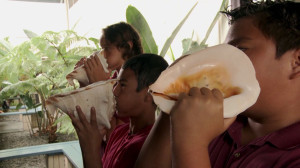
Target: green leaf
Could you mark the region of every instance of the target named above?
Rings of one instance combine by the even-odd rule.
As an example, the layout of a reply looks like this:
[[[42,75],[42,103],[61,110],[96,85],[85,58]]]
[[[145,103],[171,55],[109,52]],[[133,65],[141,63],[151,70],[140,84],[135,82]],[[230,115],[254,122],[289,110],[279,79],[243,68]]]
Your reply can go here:
[[[99,44],[99,39],[98,39],[91,37],[87,39],[91,41],[92,41],[95,46],[97,49],[98,50],[102,49],[101,48]]]
[[[42,111],[38,111],[39,118],[40,116],[42,119],[43,115],[43,112]]]
[[[142,14],[134,7],[130,5],[129,5],[126,10],[126,15],[127,23],[131,24],[138,32],[141,38],[143,47],[144,53],[149,53],[158,54],[158,48],[156,43],[153,37],[152,32],[147,22]]]
[[[172,35],[168,38],[163,47],[160,53],[160,55],[164,57],[168,50],[175,37],[185,22],[188,18],[191,13],[198,3],[197,1],[196,3],[188,13],[185,17],[179,24],[172,33]]]
[[[3,81],[2,83],[6,85],[11,85],[12,83],[8,81]]]
[[[16,110],[19,110],[23,104],[22,103],[18,103],[17,107],[16,105]]]
[[[64,115],[60,117],[54,122],[54,125],[58,125],[56,124],[61,123],[60,127],[59,128],[56,132],[59,133],[65,133],[63,134],[67,133],[68,134],[75,133],[75,130],[71,120],[68,115]]]
[[[28,108],[29,109],[35,108],[34,107],[33,99],[31,97],[28,92],[24,95],[20,95],[20,97],[25,104]]]
[[[205,46],[207,40],[212,30],[219,19],[220,17],[220,12],[217,12],[217,13],[213,21],[209,27],[206,33],[205,37],[200,44],[200,46]],[[223,11],[221,10],[225,9],[226,6],[228,6],[228,0],[223,0],[221,5],[219,11]]]
[[[25,29],[23,30],[24,32],[27,36],[27,37],[31,39],[31,38],[39,36],[37,34],[29,30]]]

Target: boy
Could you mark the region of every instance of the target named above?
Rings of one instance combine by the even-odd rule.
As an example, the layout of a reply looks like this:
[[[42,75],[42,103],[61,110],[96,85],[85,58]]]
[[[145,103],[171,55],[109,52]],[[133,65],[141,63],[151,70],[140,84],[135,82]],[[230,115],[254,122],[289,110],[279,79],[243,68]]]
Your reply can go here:
[[[254,65],[261,90],[258,100],[254,105],[238,116],[235,122],[229,127],[234,119],[223,119],[222,109],[223,105],[223,98],[218,90],[210,90],[206,88],[192,88],[188,94],[181,94],[177,103],[171,112],[170,117],[163,113],[155,124],[141,151],[135,167],[172,167],[196,167],[252,167],[300,167],[300,67],[300,4],[292,2],[268,2],[250,3],[225,14],[231,17],[231,27],[228,33],[226,42],[243,50],[249,57]],[[171,126],[171,144],[169,138]]]
[[[73,114],[69,114],[78,135],[83,155],[84,163],[85,167],[125,168],[129,168],[133,167],[140,150],[155,120],[155,116],[156,106],[153,101],[152,95],[148,93],[148,86],[155,82],[162,71],[168,67],[168,63],[160,56],[152,54],[144,54],[131,58],[124,63],[123,68],[123,72],[121,72],[119,80],[113,91],[115,96],[117,113],[121,117],[130,117],[130,122],[116,127],[111,136],[108,142],[102,161],[100,152],[102,139],[105,134],[106,130],[98,130],[95,118],[95,109],[91,108],[91,124],[88,123],[81,110],[78,106],[77,110],[80,120],[76,119]]]

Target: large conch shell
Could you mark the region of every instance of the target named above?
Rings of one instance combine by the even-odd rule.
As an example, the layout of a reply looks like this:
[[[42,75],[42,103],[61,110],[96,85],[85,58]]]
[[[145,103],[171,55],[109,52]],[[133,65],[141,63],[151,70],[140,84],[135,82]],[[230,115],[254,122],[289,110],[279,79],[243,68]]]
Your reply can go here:
[[[153,94],[154,101],[163,112],[169,113],[176,101],[179,93],[183,92],[187,93],[191,87],[206,87],[211,89],[216,88],[222,92],[224,97],[224,118],[234,117],[248,108],[253,105],[256,101],[260,92],[259,84],[256,78],[255,71],[251,61],[242,51],[228,44],[222,44],[201,50],[192,54],[181,58],[171,66],[161,73],[156,82],[149,87],[149,91]]]
[[[95,107],[97,120],[98,125],[105,126],[103,127],[110,128],[110,121],[115,111],[115,100],[113,94],[113,86],[118,79],[111,79],[106,81],[101,81],[94,83],[82,88],[77,89],[73,91],[65,93],[52,96],[46,101],[46,106],[47,110],[53,113],[58,108],[65,112],[74,112],[75,117],[79,118],[78,117],[75,106],[78,105],[82,108],[81,109],[88,121],[90,121],[90,111],[91,107]]]
[[[87,76],[86,72],[84,68],[84,65],[82,65],[80,66],[72,71],[72,72],[67,75],[66,78],[68,82],[71,86],[74,86],[74,82],[73,80],[75,79],[82,83],[86,86],[87,85],[89,85],[89,80]],[[103,53],[99,51],[98,51],[96,52],[95,52],[99,58],[105,72],[108,73],[109,73],[109,70],[107,69],[108,65],[105,58],[104,57]]]

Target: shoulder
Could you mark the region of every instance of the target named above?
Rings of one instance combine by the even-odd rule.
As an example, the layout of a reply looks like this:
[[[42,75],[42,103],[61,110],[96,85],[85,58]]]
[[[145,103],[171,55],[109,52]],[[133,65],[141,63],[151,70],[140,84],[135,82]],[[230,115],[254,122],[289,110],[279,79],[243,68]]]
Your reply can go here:
[[[299,147],[293,149],[282,151],[282,155],[280,155],[276,161],[276,167],[294,168],[297,167],[297,168],[300,167],[300,146],[297,146]]]

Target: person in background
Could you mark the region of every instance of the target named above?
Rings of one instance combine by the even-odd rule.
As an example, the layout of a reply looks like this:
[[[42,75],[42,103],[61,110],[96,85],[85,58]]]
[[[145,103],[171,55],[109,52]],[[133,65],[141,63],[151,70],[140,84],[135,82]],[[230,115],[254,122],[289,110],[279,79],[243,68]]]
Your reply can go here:
[[[107,61],[108,69],[115,72],[111,76],[111,73],[105,73],[99,59],[95,53],[88,58],[84,57],[76,64],[74,68],[76,68],[84,64],[89,80],[89,84],[100,81],[109,79],[110,78],[116,78],[117,74],[126,60],[134,56],[142,54],[143,50],[140,37],[137,31],[130,24],[123,22],[118,23],[114,24],[108,26],[102,30],[102,35],[100,38],[100,45],[102,49],[101,51]],[[80,84],[80,87],[84,87],[84,85]]]
[[[109,73],[105,72],[99,59],[95,53],[88,58],[83,58],[76,64],[74,68],[76,68],[84,64],[85,69],[87,73],[89,80],[89,84],[100,81],[116,78],[119,71],[126,60],[134,56],[142,54],[143,50],[140,37],[136,29],[129,24],[124,22],[120,22],[108,26],[102,30],[102,35],[100,38],[100,45],[102,49],[101,51],[107,61]],[[121,124],[125,122],[129,122],[129,118],[120,118],[116,113],[111,120],[111,129],[106,132],[105,141],[101,144],[103,145],[102,152],[104,152],[106,145],[111,133],[117,125]],[[79,87],[86,87],[81,82]]]
[[[231,27],[227,35],[226,42],[242,50],[251,60],[256,71],[256,75],[261,88],[261,92],[256,103],[235,118],[223,119],[223,97],[219,90],[210,90],[206,88],[192,88],[187,95],[182,93],[170,114],[161,113],[143,146],[135,167],[157,167],[161,168],[168,167],[214,167],[218,168],[223,167],[264,168],[268,167],[279,168],[300,167],[300,90],[300,3],[288,1],[268,1],[264,2],[250,2],[238,8],[224,12],[230,19]]]
[[[74,114],[69,113],[70,117],[78,135],[81,147],[85,167],[90,168],[102,167],[107,168],[131,168],[133,167],[142,146],[155,121],[155,112],[157,107],[154,102],[152,96],[148,91],[150,85],[156,81],[162,71],[168,67],[168,64],[163,57],[153,54],[144,54],[128,59],[122,67],[123,70],[120,74],[119,80],[113,91],[116,101],[117,114],[122,117],[129,117],[131,122],[117,126],[112,133],[109,140],[103,158],[100,152],[102,140],[106,130],[99,130],[97,126],[95,109],[91,108],[91,119],[90,124],[87,120],[78,106],[77,109],[79,120],[75,118]]]

